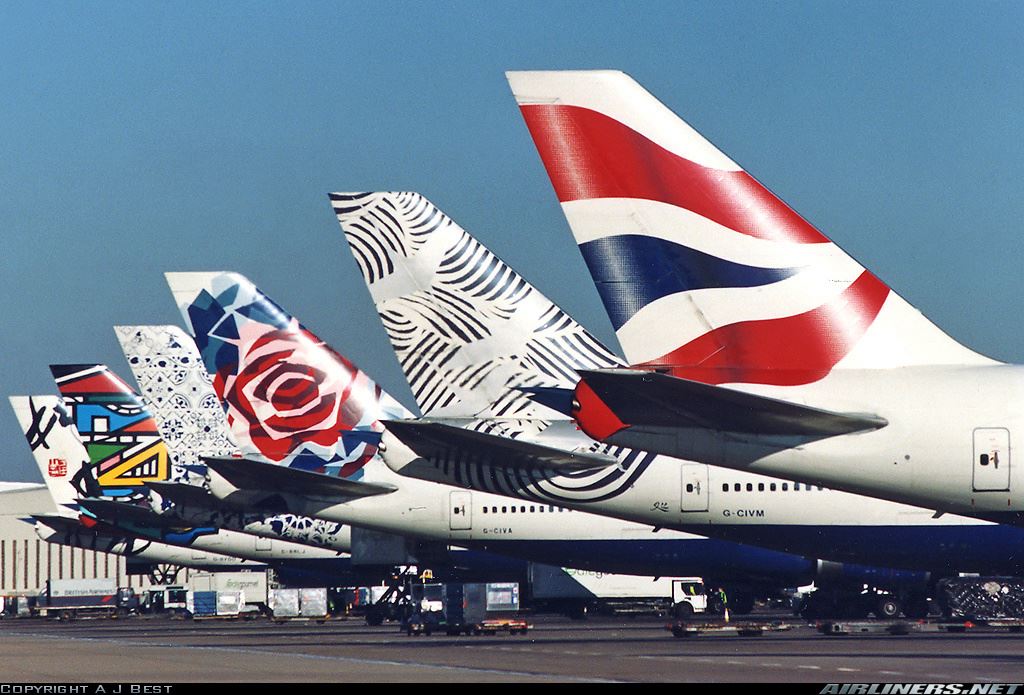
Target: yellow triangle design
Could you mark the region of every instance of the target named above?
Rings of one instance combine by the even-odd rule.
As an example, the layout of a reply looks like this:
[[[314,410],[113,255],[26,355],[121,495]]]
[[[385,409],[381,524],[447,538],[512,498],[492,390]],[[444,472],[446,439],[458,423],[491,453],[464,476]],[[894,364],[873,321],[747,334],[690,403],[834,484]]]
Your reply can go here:
[[[168,457],[168,452],[164,441],[157,441],[104,473],[100,474],[98,481],[101,486],[108,487],[141,486],[148,482],[155,481],[165,481],[169,478]]]

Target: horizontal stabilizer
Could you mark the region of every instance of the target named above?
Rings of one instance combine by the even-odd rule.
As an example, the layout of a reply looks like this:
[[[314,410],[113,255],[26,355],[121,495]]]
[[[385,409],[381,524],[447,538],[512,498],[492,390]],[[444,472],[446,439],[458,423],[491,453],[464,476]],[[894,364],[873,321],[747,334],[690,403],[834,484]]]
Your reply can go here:
[[[221,506],[219,500],[205,489],[196,485],[192,485],[167,482],[151,482],[146,484],[150,490],[161,496],[165,500],[177,504],[204,507],[216,507]]]
[[[602,454],[589,452],[576,452],[464,429],[436,422],[410,421],[385,421],[384,425],[392,434],[419,456],[434,461],[447,461],[456,460],[460,463],[534,471],[556,471],[566,473],[605,468],[619,464],[616,458]]]
[[[123,522],[158,527],[169,526],[168,519],[153,511],[149,508],[134,504],[97,499],[84,498],[79,500],[80,506],[90,513],[95,515],[99,520],[116,525]],[[176,522],[172,525],[180,526],[180,522]]]
[[[306,496],[352,499],[391,493],[398,488],[389,484],[365,483],[298,469],[239,458],[203,458],[208,467],[239,489],[262,490]]]
[[[572,388],[534,386],[521,386],[512,388],[523,393],[531,400],[565,415],[571,415],[574,392]]]
[[[127,532],[111,524],[87,517],[69,517],[57,515],[39,514],[32,516],[36,523],[45,527],[54,532],[63,534],[87,532],[102,533],[115,536],[124,536]]]
[[[820,438],[885,427],[889,423],[884,418],[871,414],[833,412],[684,379],[654,372],[633,370],[581,371],[581,384],[577,387],[578,421],[586,433],[602,439],[622,428],[630,425],[709,430],[768,436],[794,436]],[[593,400],[593,395],[603,404],[604,408]]]
[[[70,517],[53,514],[35,514],[31,516],[33,523],[41,524],[57,532],[61,532],[82,530],[82,526],[77,517]]]

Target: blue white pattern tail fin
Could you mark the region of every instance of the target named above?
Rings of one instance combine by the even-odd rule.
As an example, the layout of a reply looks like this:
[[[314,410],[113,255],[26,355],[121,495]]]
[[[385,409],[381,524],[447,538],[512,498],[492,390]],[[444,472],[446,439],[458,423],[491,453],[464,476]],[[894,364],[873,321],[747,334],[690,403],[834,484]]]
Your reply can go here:
[[[201,457],[231,456],[239,452],[230,439],[224,411],[192,338],[176,325],[158,326],[116,326],[114,330],[126,359],[150,411],[155,417],[175,466],[202,466]]]
[[[573,387],[577,381],[576,370],[617,367],[623,363],[593,336],[423,196],[412,192],[376,192],[368,193],[331,193],[330,198],[350,249],[370,291],[391,342],[423,414],[433,416],[528,419],[560,417],[556,412],[530,398],[523,390],[532,387]]]

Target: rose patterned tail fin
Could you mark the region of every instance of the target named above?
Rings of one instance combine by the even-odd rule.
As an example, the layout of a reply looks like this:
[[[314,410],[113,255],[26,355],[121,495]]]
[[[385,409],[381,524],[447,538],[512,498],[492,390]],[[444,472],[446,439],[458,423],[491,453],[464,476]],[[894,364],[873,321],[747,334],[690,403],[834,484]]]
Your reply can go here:
[[[206,456],[218,460],[238,460],[238,449],[230,439],[224,411],[193,340],[180,327],[171,325],[134,325],[114,327],[124,354],[142,393],[162,432],[175,465],[192,465],[205,474],[216,467]],[[238,511],[219,506],[213,501],[215,496],[194,487],[167,483],[150,483],[152,508],[160,514],[169,513],[185,522],[246,532],[254,535],[288,540],[346,551],[350,545],[350,528],[341,523],[291,514],[269,515],[261,511]]]
[[[624,364],[591,334],[422,195],[411,192],[330,193],[333,207],[420,409],[431,416],[532,419],[553,417],[554,410],[542,406],[523,389],[572,389],[578,380],[577,370],[611,368]]]
[[[206,273],[166,273],[168,283],[226,411],[231,435],[246,456],[259,457],[277,464],[358,479],[364,466],[376,453],[384,419],[401,419],[413,416],[364,373],[305,328],[242,275],[226,272]]]

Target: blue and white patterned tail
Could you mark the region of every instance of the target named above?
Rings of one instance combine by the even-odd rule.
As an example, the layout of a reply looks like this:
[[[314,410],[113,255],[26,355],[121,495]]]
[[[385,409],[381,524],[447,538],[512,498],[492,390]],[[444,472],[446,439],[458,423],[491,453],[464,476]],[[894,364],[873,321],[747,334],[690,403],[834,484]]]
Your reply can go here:
[[[223,408],[214,390],[211,378],[203,366],[201,358],[192,338],[177,326],[115,326],[114,330],[126,359],[150,411],[155,417],[174,466],[194,467],[201,473],[206,469],[200,458],[236,455],[239,449],[230,439]]]
[[[522,389],[533,387],[573,388],[577,380],[576,370],[616,367],[623,363],[593,336],[423,196],[413,192],[374,192],[370,193],[331,193],[331,202],[419,406],[425,415],[454,417],[551,419],[556,413],[529,397]]]

